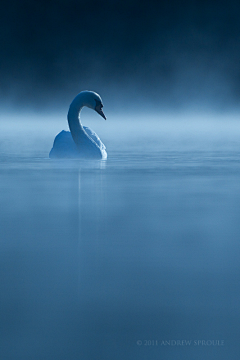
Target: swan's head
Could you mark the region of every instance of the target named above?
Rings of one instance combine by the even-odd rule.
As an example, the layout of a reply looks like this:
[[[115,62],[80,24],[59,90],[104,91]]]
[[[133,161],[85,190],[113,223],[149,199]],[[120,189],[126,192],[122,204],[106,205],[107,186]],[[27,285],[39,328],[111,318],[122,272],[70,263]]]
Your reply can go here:
[[[103,106],[102,100],[100,96],[96,93],[92,91],[82,91],[79,95],[85,106],[86,106],[94,110],[100,114],[106,121],[106,117],[102,110]]]

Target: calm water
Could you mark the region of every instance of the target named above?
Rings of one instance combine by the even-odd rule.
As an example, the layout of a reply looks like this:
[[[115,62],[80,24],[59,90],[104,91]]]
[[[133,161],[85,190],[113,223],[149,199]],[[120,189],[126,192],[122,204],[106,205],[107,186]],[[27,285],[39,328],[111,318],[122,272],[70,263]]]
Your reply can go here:
[[[239,309],[240,191],[240,146],[233,135],[232,141],[224,132],[213,141],[204,142],[204,137],[194,137],[193,142],[169,136],[165,142],[147,134],[139,140],[135,138],[116,141],[110,136],[105,138],[109,154],[108,161],[53,161],[46,158],[53,138],[52,133],[45,136],[35,133],[34,142],[24,133],[12,135],[6,132],[2,135],[0,164],[1,222],[0,264],[1,268],[1,359],[17,360],[66,360],[123,360],[234,359],[239,359],[240,315]]]

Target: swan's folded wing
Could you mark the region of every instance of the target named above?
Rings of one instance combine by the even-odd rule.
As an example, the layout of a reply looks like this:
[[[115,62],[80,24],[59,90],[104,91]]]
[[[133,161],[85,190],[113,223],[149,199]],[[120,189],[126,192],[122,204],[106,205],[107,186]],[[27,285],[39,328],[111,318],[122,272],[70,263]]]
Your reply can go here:
[[[101,149],[106,149],[105,145],[102,142],[96,133],[89,128],[85,126],[83,126],[83,127],[87,134],[100,148]]]
[[[78,156],[78,151],[76,145],[73,140],[70,132],[62,130],[57,136],[56,136],[54,141],[53,146],[49,154],[50,159],[51,158],[65,158],[74,157]]]

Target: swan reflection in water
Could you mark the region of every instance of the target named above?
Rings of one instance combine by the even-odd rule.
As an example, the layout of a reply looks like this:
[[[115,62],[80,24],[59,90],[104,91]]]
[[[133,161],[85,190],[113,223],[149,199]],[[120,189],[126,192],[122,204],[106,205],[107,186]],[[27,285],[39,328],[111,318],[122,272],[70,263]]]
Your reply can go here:
[[[101,97],[96,93],[92,91],[81,91],[74,99],[70,105],[68,113],[68,122],[70,131],[61,131],[55,138],[52,149],[49,154],[49,158],[70,158],[101,159],[103,160],[107,158],[106,148],[96,133],[86,126],[82,126],[80,119],[80,113],[83,107],[86,106],[96,111],[106,120],[105,116],[102,109],[103,105]]]

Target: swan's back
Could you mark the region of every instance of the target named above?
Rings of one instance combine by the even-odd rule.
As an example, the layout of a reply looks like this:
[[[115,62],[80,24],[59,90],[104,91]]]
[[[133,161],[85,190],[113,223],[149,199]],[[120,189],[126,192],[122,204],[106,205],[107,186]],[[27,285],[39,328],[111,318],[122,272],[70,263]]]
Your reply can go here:
[[[73,141],[71,133],[69,131],[65,131],[63,130],[55,137],[54,141],[53,146],[49,154],[50,159],[51,158],[65,158],[74,157],[73,155],[78,153],[76,144]]]
[[[49,154],[50,159],[51,158],[81,158],[88,157],[85,152],[82,152],[78,150],[77,146],[74,141],[70,132],[69,131],[65,131],[63,130],[56,136],[54,141],[53,146]],[[107,157],[106,148],[96,133],[89,128],[84,126],[83,125],[84,130],[86,133],[88,138],[90,138],[94,143],[99,149],[99,158],[104,159],[108,158]]]

